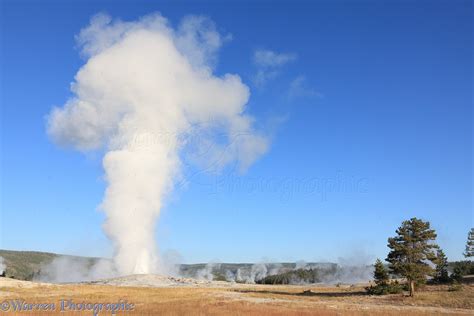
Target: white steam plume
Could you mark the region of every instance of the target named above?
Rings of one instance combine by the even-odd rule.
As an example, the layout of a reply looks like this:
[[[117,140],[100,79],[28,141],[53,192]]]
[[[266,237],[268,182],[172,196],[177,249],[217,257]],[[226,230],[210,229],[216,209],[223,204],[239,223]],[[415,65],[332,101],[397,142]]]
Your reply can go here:
[[[6,263],[5,265],[3,257],[0,256],[0,275],[1,275],[5,272],[6,268]]]
[[[50,262],[41,266],[40,271],[36,273],[33,279],[36,281],[56,283],[93,281],[99,279],[116,277],[117,275],[114,264],[111,260],[103,259],[95,259],[80,257],[60,256],[55,258]]]
[[[216,61],[217,52],[224,40],[216,30],[213,23],[204,17],[187,16],[176,29],[172,28],[166,19],[159,14],[148,15],[135,22],[112,21],[109,16],[101,14],[92,18],[90,24],[77,35],[77,41],[87,61],[77,74],[71,88],[74,95],[63,107],[53,109],[48,118],[48,133],[57,143],[84,151],[104,148],[106,152],[103,159],[107,188],[100,207],[106,214],[105,231],[115,245],[115,263],[120,274],[157,272],[158,260],[154,239],[155,223],[162,207],[164,198],[181,175],[182,165],[180,156],[192,135],[200,135],[199,142],[211,148],[207,154],[220,156],[202,159],[221,167],[232,160],[238,161],[243,170],[267,150],[267,139],[255,132],[252,126],[253,118],[244,113],[250,90],[237,75],[227,74],[220,76],[213,75],[213,66]],[[216,130],[228,136],[224,144],[213,136]]]

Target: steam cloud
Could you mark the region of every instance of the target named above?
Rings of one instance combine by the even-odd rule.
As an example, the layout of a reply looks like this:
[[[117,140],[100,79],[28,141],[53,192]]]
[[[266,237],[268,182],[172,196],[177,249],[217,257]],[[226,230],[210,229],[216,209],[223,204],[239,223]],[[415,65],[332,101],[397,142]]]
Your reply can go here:
[[[3,257],[0,257],[0,275],[4,273],[6,269],[6,265],[5,265]]]
[[[47,264],[42,265],[40,271],[35,274],[33,278],[35,281],[56,283],[73,282],[78,282],[91,281],[99,279],[116,277],[117,273],[111,260],[103,259],[97,259],[97,260],[78,257],[62,256],[55,258]]]
[[[196,271],[182,271],[181,276],[188,277],[209,281],[216,280],[216,276],[220,280],[224,279],[229,282],[234,282],[252,284],[262,282],[267,277],[282,275],[286,273],[305,270],[312,273],[312,279],[306,278],[298,273],[286,275],[286,280],[280,277],[279,281],[274,280],[265,284],[270,284],[274,281],[278,284],[309,284],[313,283],[328,284],[336,284],[340,283],[349,284],[367,282],[373,279],[373,265],[356,262],[351,262],[349,259],[341,258],[338,263],[323,262],[319,263],[307,263],[303,261],[292,263],[271,263],[245,264],[238,268],[232,267],[234,264],[225,264],[211,263],[207,264],[202,268]]]
[[[227,37],[221,37],[211,20],[191,15],[183,19],[177,28],[172,28],[167,20],[159,14],[152,14],[133,22],[114,21],[103,13],[92,18],[90,24],[79,33],[76,40],[87,62],[77,73],[71,87],[74,96],[61,107],[53,109],[48,117],[47,127],[50,137],[60,145],[69,146],[82,151],[104,149],[103,165],[107,188],[100,207],[106,214],[105,231],[115,246],[115,265],[120,274],[160,272],[156,246],[154,240],[155,224],[166,196],[183,174],[181,155],[193,138],[197,148],[208,148],[201,160],[220,168],[232,161],[237,161],[241,169],[245,169],[267,150],[267,139],[254,130],[252,117],[244,113],[250,90],[237,75],[227,74],[218,77],[213,72],[218,50]],[[226,135],[225,141],[215,136],[217,132]]]

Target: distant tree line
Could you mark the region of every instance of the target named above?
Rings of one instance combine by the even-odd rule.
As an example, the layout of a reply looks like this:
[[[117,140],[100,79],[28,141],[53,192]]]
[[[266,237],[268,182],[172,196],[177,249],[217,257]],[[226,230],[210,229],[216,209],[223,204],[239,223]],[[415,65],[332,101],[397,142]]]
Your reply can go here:
[[[322,281],[320,274],[321,273],[320,269],[315,269],[311,268],[307,269],[300,268],[295,270],[288,271],[281,273],[267,276],[259,280],[255,280],[257,284],[273,284],[271,285],[280,284],[306,283],[317,283]]]

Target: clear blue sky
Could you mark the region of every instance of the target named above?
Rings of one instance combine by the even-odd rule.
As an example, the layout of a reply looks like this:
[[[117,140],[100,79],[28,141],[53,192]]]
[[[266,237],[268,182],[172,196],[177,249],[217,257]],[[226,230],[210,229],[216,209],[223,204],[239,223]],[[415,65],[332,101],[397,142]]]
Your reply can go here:
[[[86,255],[111,255],[111,249],[101,229],[104,215],[96,210],[105,188],[99,153],[84,154],[59,148],[48,139],[45,130],[45,117],[53,106],[62,105],[70,95],[69,85],[84,61],[79,56],[74,37],[88,22],[91,16],[102,11],[124,20],[133,20],[158,10],[175,25],[185,14],[201,14],[210,17],[221,31],[233,35],[220,51],[216,73],[238,73],[251,90],[249,111],[272,136],[271,150],[240,178],[227,171],[219,178],[209,175],[192,177],[187,187],[177,189],[168,200],[158,224],[157,239],[162,251],[174,249],[188,262],[217,261],[306,260],[336,260],[340,257],[361,256],[386,258],[386,242],[403,220],[415,216],[428,220],[438,232],[438,241],[450,259],[460,259],[469,229],[473,226],[473,156],[472,71],[473,11],[471,1],[321,1],[268,3],[233,2],[117,1],[98,2],[66,1],[1,1],[1,173],[0,249],[48,251]],[[255,78],[259,70],[253,59],[254,53],[262,49],[292,57],[285,64],[274,68],[264,84],[257,84]]]

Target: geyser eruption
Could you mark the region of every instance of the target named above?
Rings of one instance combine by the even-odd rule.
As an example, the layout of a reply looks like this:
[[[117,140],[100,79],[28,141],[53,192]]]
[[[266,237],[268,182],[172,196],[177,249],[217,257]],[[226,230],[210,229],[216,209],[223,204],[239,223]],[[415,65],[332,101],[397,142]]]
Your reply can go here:
[[[214,24],[206,18],[193,16],[185,17],[176,29],[172,28],[166,19],[159,14],[148,15],[135,22],[112,21],[109,16],[102,14],[92,17],[90,25],[83,29],[77,37],[78,44],[87,62],[77,73],[71,87],[73,95],[62,107],[53,109],[48,118],[48,133],[59,144],[73,147],[81,151],[104,149],[103,165],[107,187],[100,209],[106,213],[105,232],[112,239],[115,249],[115,265],[120,274],[160,272],[154,239],[155,223],[162,207],[163,199],[182,175],[182,163],[180,158],[192,135],[200,135],[194,141],[197,146],[207,146],[205,161],[215,160],[215,165],[221,166],[233,160],[238,161],[241,168],[245,168],[267,150],[267,140],[252,128],[252,118],[244,113],[249,94],[249,88],[242,83],[239,76],[228,74],[217,76],[212,72],[216,54],[224,39],[215,29]],[[216,131],[225,132],[226,140],[214,137]]]

